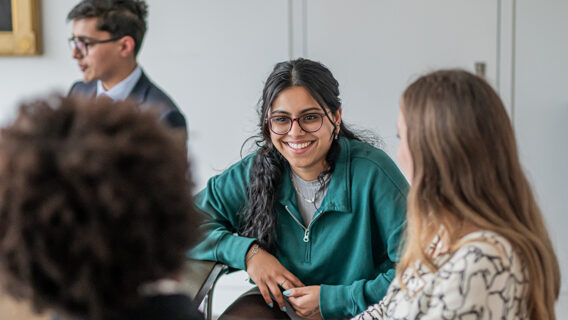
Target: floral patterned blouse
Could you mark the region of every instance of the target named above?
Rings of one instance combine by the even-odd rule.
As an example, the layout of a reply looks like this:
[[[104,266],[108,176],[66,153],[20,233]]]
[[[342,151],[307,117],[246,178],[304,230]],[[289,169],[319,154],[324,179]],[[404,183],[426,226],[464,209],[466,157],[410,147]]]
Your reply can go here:
[[[529,319],[525,304],[522,297],[523,291],[527,289],[528,283],[525,268],[519,257],[505,238],[491,231],[479,231],[466,235],[463,239],[468,242],[452,255],[444,254],[437,257],[434,262],[439,266],[439,271],[432,273],[422,264],[417,264],[417,272],[411,272],[411,267],[403,274],[402,281],[406,284],[408,292],[402,289],[397,279],[392,282],[384,299],[353,318],[357,320],[388,319],[476,319]]]

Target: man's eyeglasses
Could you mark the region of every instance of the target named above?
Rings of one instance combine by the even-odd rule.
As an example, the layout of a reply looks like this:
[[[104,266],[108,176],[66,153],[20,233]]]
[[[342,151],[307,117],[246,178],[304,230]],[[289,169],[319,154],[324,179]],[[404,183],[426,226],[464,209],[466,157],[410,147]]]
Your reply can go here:
[[[291,118],[287,116],[282,115],[270,117],[267,119],[270,130],[274,133],[279,135],[283,135],[289,132],[292,128],[293,122],[297,121],[300,127],[303,131],[311,133],[318,131],[322,127],[324,114],[322,113],[310,113],[301,116],[297,118]]]
[[[122,36],[118,36],[120,37],[116,37],[104,40],[86,40],[79,38],[72,37],[68,39],[69,45],[72,50],[77,49],[79,53],[83,56],[87,56],[88,54],[88,47],[91,46],[98,44],[111,42],[116,41],[122,38]]]

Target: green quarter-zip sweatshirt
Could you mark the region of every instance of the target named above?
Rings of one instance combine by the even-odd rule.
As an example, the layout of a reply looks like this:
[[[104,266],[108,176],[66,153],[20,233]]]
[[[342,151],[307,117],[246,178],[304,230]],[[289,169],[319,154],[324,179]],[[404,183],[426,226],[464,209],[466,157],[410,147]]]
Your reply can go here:
[[[320,207],[309,226],[305,226],[298,208],[296,195],[290,177],[290,168],[286,167],[275,210],[278,215],[277,235],[278,247],[273,254],[283,266],[295,275],[306,285],[320,285],[320,310],[324,319],[342,318],[358,314],[368,306],[381,300],[395,275],[395,264],[398,259],[401,238],[405,227],[406,213],[407,182],[395,164],[383,151],[363,142],[340,138],[340,152],[331,178],[329,187]],[[245,269],[245,255],[255,239],[237,235],[239,214],[247,202],[247,189],[250,179],[250,172],[255,154],[251,154],[235,164],[221,174],[210,179],[206,188],[196,196],[196,205],[207,214],[202,227],[205,239],[190,252],[190,258],[218,261],[237,269]]]

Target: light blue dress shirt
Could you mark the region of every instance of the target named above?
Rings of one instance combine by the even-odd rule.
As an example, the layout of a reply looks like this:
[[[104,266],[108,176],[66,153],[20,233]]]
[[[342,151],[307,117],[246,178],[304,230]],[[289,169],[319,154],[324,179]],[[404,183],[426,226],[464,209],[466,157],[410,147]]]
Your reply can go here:
[[[129,96],[142,74],[142,69],[138,64],[137,67],[132,71],[130,75],[109,90],[105,90],[100,79],[97,82],[97,97],[103,94],[108,96],[115,101],[123,101]]]

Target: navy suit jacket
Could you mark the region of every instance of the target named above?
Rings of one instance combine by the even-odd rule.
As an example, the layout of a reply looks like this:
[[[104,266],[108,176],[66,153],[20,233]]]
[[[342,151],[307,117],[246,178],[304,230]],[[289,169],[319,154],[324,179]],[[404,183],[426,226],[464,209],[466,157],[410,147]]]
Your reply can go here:
[[[183,129],[187,132],[187,127],[185,118],[178,108],[165,92],[164,92],[148,79],[143,71],[142,74],[129,96],[129,99],[136,101],[141,109],[155,108],[159,108],[160,119],[173,128],[178,128]],[[94,98],[96,94],[97,86],[97,81],[87,83],[80,81],[74,83],[67,96],[73,97]]]

